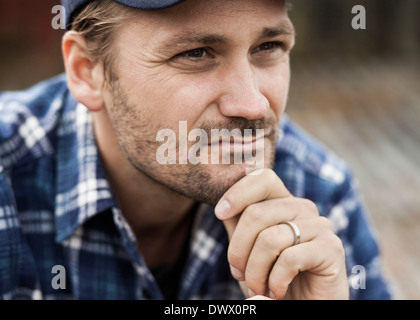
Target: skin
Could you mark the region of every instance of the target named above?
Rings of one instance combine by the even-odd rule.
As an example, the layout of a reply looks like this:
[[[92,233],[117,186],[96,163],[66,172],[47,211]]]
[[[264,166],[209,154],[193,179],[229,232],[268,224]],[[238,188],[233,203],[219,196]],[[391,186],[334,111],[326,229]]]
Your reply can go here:
[[[204,202],[216,205],[215,214],[225,225],[230,241],[228,257],[233,276],[237,279],[247,297],[262,296],[278,299],[348,299],[348,290],[343,248],[340,240],[335,236],[327,219],[319,216],[316,206],[308,200],[293,197],[272,169],[278,124],[285,109],[290,79],[289,55],[294,43],[294,31],[283,2],[275,0],[252,1],[190,0],[169,9],[142,12],[117,29],[114,44],[117,55],[112,71],[117,81],[106,83],[102,64],[89,56],[85,39],[72,30],[63,36],[63,53],[69,88],[77,100],[92,111],[95,134],[102,159],[124,215],[137,237],[141,253],[150,267],[175,261],[185,240],[193,218],[192,210],[195,203]],[[163,143],[155,141],[159,129],[168,128],[178,133],[179,121],[187,121],[189,132],[196,127],[208,131],[212,128],[264,129],[264,168],[251,175],[245,175],[248,164],[200,164],[196,166],[185,164],[161,165],[156,160],[156,150]],[[301,231],[301,243],[293,246],[294,234],[289,226],[281,223],[289,220],[295,222]]]

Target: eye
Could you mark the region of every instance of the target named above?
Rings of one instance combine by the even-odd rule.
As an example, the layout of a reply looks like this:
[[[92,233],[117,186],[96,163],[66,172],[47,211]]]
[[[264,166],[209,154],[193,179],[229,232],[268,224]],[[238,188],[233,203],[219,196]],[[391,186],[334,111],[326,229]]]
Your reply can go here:
[[[188,50],[175,55],[168,61],[173,67],[185,70],[192,71],[205,71],[217,65],[217,60],[211,48],[197,48]]]
[[[259,46],[260,50],[271,50],[277,47],[278,45],[278,43],[272,42],[267,42]]]
[[[273,51],[279,49],[283,49],[284,47],[284,43],[280,42],[266,42],[258,46],[254,52],[265,51]]]
[[[190,50],[179,54],[179,56],[192,60],[196,60],[201,59],[207,56],[208,54],[207,50],[203,48],[198,48],[196,49]]]

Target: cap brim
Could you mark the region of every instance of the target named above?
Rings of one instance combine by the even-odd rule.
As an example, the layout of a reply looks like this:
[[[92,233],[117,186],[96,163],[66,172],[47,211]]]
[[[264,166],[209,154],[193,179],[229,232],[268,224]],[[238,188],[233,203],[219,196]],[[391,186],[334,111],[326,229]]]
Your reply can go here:
[[[112,0],[123,5],[138,9],[149,10],[156,10],[168,8],[178,4],[186,0]],[[79,12],[83,7],[85,5],[91,1],[89,0],[69,0],[67,1],[62,1],[65,9],[66,15],[66,28],[70,29],[72,24],[75,13]]]
[[[177,4],[186,1],[184,0],[114,0],[114,1],[124,5],[139,9],[150,10],[155,10],[167,8],[173,6]]]

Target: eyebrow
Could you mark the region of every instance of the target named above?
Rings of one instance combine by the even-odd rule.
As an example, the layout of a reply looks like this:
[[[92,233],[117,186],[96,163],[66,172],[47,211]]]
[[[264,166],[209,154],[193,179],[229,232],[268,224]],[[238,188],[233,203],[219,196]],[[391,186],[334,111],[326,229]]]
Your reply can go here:
[[[261,33],[259,38],[272,38],[283,35],[295,36],[295,31],[293,25],[290,23],[282,23],[282,24],[272,28],[264,28]]]
[[[160,45],[158,49],[161,51],[178,49],[182,50],[186,47],[191,46],[191,47],[196,46],[208,45],[221,44],[225,44],[230,41],[224,36],[218,34],[208,33],[198,33],[192,34],[188,32],[184,34],[180,34],[170,38],[169,40]]]
[[[197,33],[191,34],[191,32],[186,32],[172,37],[167,41],[160,45],[158,49],[162,51],[170,49],[171,50],[177,49],[184,50],[185,47],[204,46],[219,44],[226,44],[230,42],[228,38],[222,35],[213,33]],[[265,39],[274,38],[282,35],[295,36],[294,26],[290,23],[282,23],[274,27],[267,27],[263,28],[258,37],[258,39]]]

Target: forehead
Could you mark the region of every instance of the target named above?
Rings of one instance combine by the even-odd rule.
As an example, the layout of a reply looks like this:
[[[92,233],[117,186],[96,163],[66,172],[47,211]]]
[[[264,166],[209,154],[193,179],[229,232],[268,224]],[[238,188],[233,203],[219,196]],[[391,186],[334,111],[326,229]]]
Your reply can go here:
[[[288,18],[285,0],[188,0],[173,7],[161,10],[144,11],[140,11],[136,18],[130,21],[129,27],[141,37],[152,41],[157,39],[161,36],[175,35],[180,32],[184,33],[217,32],[226,34],[231,33],[236,34],[240,33],[244,26],[252,29],[254,26],[259,29],[264,25],[268,27],[276,25],[289,26],[289,30],[293,32],[293,28]]]
[[[164,10],[148,11],[152,13],[167,13],[180,14],[190,18],[194,16],[202,17],[206,15],[223,15],[228,17],[233,14],[238,13],[245,13],[248,11],[255,11],[258,9],[286,9],[285,0],[187,0],[175,6]]]

